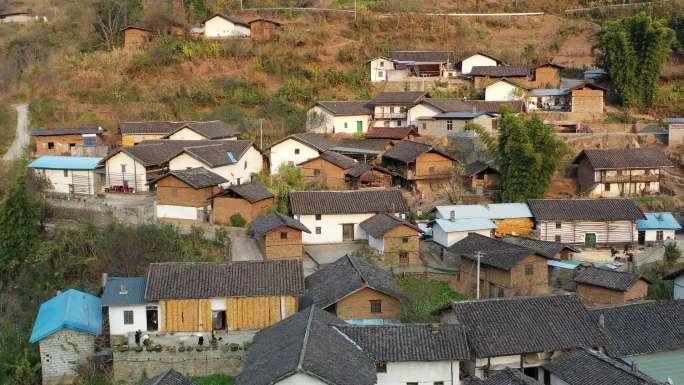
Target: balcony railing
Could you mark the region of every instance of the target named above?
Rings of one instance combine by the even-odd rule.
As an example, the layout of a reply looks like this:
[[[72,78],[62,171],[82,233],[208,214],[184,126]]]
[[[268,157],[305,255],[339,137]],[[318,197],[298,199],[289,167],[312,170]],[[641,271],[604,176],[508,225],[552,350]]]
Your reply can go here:
[[[375,119],[404,119],[408,116],[406,112],[400,112],[398,113],[375,113],[374,116]]]
[[[659,175],[650,174],[646,175],[641,174],[639,175],[627,175],[605,176],[601,176],[601,183],[618,183],[641,182],[655,182],[659,180]]]

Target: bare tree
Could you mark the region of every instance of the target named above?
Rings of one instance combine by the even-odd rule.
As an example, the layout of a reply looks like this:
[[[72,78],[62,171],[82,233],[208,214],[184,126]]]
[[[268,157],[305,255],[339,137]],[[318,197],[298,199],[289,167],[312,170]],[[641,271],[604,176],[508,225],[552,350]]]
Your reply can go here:
[[[464,183],[464,168],[462,163],[458,163],[455,167],[448,182],[444,187],[444,192],[448,198],[450,202],[455,204],[462,203],[464,195],[466,194],[466,189]]]

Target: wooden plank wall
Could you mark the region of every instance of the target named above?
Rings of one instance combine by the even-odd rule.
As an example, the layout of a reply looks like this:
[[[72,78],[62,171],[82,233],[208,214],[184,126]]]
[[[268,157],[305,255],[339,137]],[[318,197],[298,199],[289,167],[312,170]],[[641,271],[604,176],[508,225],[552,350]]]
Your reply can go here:
[[[226,316],[229,330],[258,330],[269,326],[281,320],[281,297],[277,296],[269,297],[255,297],[227,298],[227,309]],[[284,297],[284,316],[287,317],[295,313],[298,307],[297,298],[293,297]]]
[[[163,332],[184,332],[207,331],[211,331],[212,320],[211,301],[208,299],[187,299],[183,300],[162,300],[160,303],[164,320],[163,327]]]

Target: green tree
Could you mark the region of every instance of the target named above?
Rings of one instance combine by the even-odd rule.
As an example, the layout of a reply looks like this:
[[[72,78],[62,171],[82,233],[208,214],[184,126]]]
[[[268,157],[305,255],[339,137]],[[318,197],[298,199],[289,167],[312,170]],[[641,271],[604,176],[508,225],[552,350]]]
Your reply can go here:
[[[668,264],[672,264],[677,263],[677,262],[681,256],[681,250],[680,250],[675,242],[671,242],[666,245],[664,255],[665,260]]]
[[[567,147],[564,142],[556,137],[553,127],[544,123],[538,115],[534,114],[529,117],[513,113],[507,108],[502,108],[499,124],[500,135],[496,138],[479,126],[472,127],[480,136],[487,148],[493,155],[498,164],[501,175],[501,193],[499,199],[504,202],[521,202],[531,198],[542,198],[555,172],[561,164],[563,157],[567,152]]]
[[[261,180],[275,197],[277,202],[277,210],[289,216],[289,193],[293,191],[305,191],[311,189],[311,185],[306,179],[301,169],[293,165],[288,164],[284,164],[279,167],[278,175],[271,175],[259,174],[255,176]]]
[[[606,21],[599,32],[597,46],[601,51],[598,62],[610,75],[615,89],[620,99],[622,104],[629,106],[650,106],[654,100],[661,71],[664,62],[670,53],[675,39],[675,32],[667,26],[665,22],[654,18],[642,12],[634,16],[625,18],[615,21]]]

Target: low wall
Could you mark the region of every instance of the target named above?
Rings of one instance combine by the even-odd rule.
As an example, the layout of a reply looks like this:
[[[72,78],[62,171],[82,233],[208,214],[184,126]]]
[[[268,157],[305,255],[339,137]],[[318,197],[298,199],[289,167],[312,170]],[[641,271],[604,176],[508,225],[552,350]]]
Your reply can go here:
[[[230,376],[235,376],[242,370],[245,353],[243,350],[236,352],[225,351],[220,350],[208,350],[200,352],[194,350],[190,352],[171,352],[165,351],[161,352],[133,351],[113,353],[113,377],[115,383],[136,384],[144,376],[150,378],[168,369],[172,368],[187,376],[203,376],[220,373]]]

